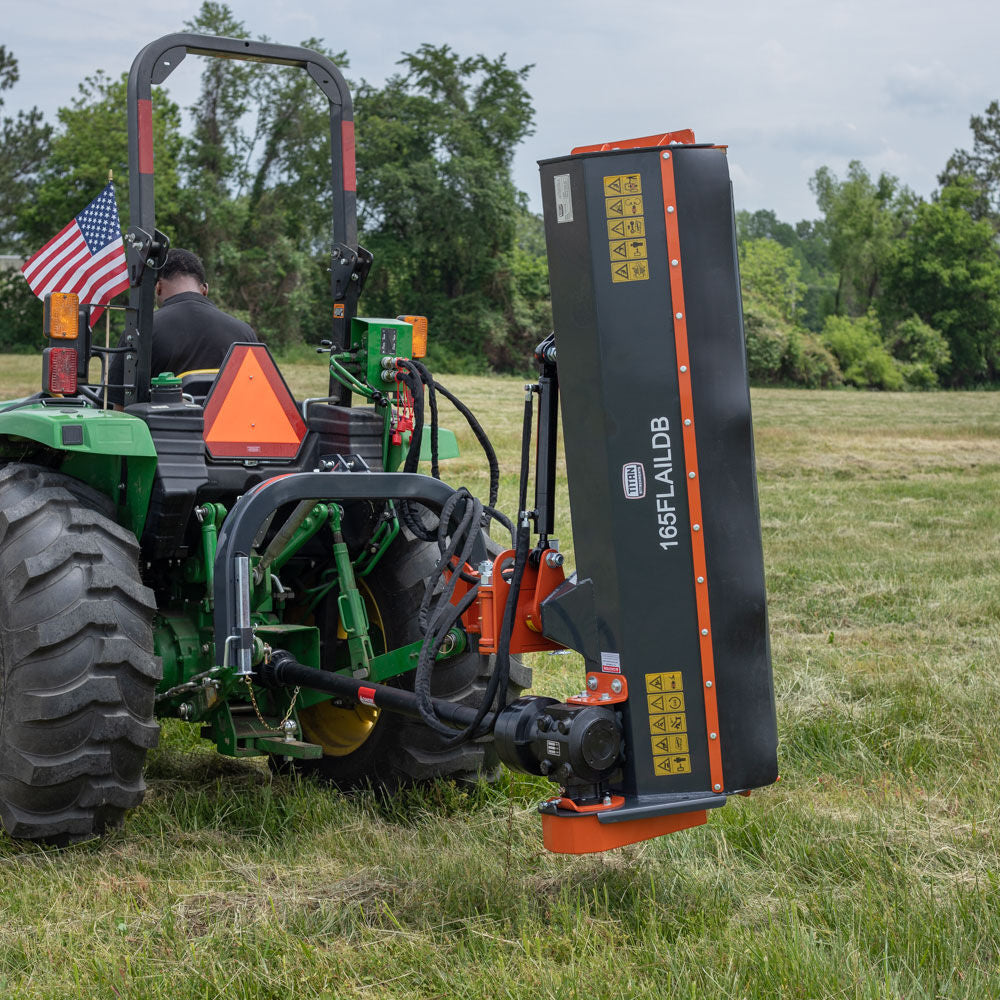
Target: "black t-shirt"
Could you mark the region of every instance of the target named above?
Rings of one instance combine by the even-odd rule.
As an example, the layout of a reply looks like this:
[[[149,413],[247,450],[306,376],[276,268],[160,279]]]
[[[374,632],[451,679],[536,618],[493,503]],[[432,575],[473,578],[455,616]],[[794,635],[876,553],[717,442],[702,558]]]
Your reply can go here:
[[[250,326],[219,309],[198,292],[183,292],[170,297],[154,312],[151,377],[167,371],[179,375],[190,370],[219,368],[231,344],[238,342],[258,342],[258,338]],[[114,355],[110,370],[109,383],[113,386],[123,383],[124,355]],[[123,398],[123,389],[110,388],[109,399],[121,405]]]

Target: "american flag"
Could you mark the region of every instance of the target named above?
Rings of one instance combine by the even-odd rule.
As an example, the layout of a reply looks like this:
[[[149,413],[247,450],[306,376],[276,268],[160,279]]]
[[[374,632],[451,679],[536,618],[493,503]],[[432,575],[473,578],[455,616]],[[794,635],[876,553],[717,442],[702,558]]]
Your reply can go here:
[[[33,293],[41,299],[49,292],[69,292],[78,294],[81,303],[99,307],[91,309],[90,322],[91,328],[103,312],[103,307],[116,295],[128,288],[129,282],[113,183],[109,182],[101,194],[23,265],[22,270]]]

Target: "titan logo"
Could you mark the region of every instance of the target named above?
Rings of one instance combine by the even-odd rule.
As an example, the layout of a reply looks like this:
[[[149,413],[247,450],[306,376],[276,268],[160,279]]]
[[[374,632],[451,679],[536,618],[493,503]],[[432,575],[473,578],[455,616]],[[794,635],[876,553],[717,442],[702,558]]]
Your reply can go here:
[[[642,499],[646,493],[646,474],[643,464],[639,462],[632,462],[624,465],[622,471],[622,481],[625,497],[629,499]]]

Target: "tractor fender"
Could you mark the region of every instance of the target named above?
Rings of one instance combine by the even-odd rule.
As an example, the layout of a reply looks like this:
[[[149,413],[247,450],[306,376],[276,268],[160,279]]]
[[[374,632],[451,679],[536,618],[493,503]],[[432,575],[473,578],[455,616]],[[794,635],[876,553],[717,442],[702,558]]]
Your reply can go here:
[[[0,461],[31,459],[38,462],[39,453],[48,453],[54,467],[108,496],[118,506],[118,522],[140,537],[146,519],[157,463],[157,455],[148,427],[142,420],[121,411],[96,409],[73,404],[62,406],[47,402],[21,406],[0,413]]]

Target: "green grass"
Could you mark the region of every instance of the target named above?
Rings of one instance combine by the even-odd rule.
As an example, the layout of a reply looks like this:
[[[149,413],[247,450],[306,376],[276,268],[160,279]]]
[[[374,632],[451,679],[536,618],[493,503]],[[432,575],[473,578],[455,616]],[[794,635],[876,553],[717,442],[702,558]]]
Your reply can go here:
[[[597,856],[563,858],[543,852],[535,806],[548,783],[510,774],[497,786],[462,790],[444,783],[383,802],[370,795],[347,798],[208,753],[182,724],[170,725],[150,761],[148,801],[108,840],[55,853],[0,840],[0,985],[17,997],[256,998],[598,998],[988,998],[1000,995],[1000,723],[998,614],[1000,603],[1000,398],[990,394],[876,394],[767,390],[753,393],[783,781],[714,813],[705,827]],[[521,398],[518,379],[445,378],[481,416],[502,452],[504,508],[515,505]],[[561,695],[579,686],[579,658],[536,656],[536,691]],[[482,493],[487,485],[475,442],[451,414],[464,454],[448,466],[450,479]],[[38,378],[35,358],[0,358],[5,398],[33,390]],[[285,371],[299,395],[320,392],[323,366],[290,364]],[[560,533],[571,552],[564,490]]]

